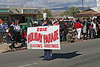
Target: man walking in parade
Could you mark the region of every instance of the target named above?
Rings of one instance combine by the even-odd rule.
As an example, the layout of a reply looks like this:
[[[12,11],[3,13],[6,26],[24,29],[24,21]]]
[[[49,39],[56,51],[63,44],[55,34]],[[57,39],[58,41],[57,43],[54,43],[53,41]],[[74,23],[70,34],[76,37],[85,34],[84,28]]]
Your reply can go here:
[[[44,59],[42,60],[48,60],[46,61],[51,60],[51,56],[50,53],[51,55],[51,50],[48,49],[47,51],[45,48],[44,53]],[[44,20],[44,25],[42,26],[49,26],[49,25],[47,21],[48,20]]]

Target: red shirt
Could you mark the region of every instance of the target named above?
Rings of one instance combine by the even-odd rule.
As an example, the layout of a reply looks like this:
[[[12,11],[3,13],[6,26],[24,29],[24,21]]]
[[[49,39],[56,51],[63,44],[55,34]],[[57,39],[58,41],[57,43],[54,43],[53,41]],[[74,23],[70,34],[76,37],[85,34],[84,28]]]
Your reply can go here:
[[[77,28],[77,29],[82,28],[82,25],[79,23],[77,23],[73,26]]]
[[[22,33],[22,37],[25,38],[26,37],[26,33]]]
[[[55,25],[60,25],[57,23],[55,23]]]

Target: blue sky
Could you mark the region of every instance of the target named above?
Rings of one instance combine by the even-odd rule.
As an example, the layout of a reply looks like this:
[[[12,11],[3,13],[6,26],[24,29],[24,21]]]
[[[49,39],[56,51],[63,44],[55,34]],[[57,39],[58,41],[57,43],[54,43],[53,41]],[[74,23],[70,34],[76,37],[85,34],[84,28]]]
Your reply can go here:
[[[12,5],[17,6],[23,6],[32,7],[36,7],[49,8],[53,8],[57,7],[55,8],[64,7],[68,7],[73,6],[80,7],[81,5],[81,0],[0,0],[0,5],[14,6]],[[87,7],[95,7],[96,5],[96,0],[84,0],[84,6]]]

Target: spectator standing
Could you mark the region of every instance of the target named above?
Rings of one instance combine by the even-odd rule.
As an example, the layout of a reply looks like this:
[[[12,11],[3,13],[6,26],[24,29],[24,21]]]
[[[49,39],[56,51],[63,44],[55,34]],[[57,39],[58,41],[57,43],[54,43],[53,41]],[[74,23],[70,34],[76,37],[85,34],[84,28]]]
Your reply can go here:
[[[11,23],[10,27],[13,26],[14,28],[15,24],[14,26],[14,21],[12,21],[12,25]]]
[[[8,29],[8,25],[7,22],[5,22],[4,27],[6,29]]]
[[[42,26],[42,23],[40,22],[39,21],[38,26]]]
[[[75,24],[76,24],[78,19],[75,19]]]
[[[96,28],[96,35],[98,35],[98,33],[97,33],[99,28],[99,24],[95,18]]]
[[[60,26],[60,41],[62,41],[62,31]]]
[[[1,22],[0,25],[0,30],[2,33],[3,38],[5,35],[4,30],[3,26],[4,28],[3,22]]]
[[[37,27],[38,25],[36,21],[34,23],[34,27]]]
[[[93,29],[93,25],[92,23],[92,28],[90,30],[91,39],[94,39],[95,31],[94,27]]]
[[[32,23],[31,19],[28,19],[27,22],[27,27],[33,27],[33,23]]]
[[[69,26],[68,31],[73,37],[74,34],[74,30],[73,32],[74,26],[74,25],[73,21],[72,21]]]
[[[21,29],[19,24],[17,20],[16,23],[14,27],[14,29],[16,32],[20,32]]]
[[[16,36],[15,35],[15,31],[13,26],[11,26],[9,31],[12,36]],[[16,37],[12,37],[14,38]]]
[[[62,23],[60,25],[62,30],[65,30],[65,26],[64,23],[66,22],[62,21]],[[59,25],[59,24],[60,23],[56,24]]]
[[[68,33],[68,29],[69,25],[68,27],[67,23],[65,23],[65,42],[67,40],[66,37],[66,36]]]
[[[90,24],[92,25],[93,23],[93,27],[95,30],[96,32],[96,25],[95,20]]]
[[[85,22],[87,29],[86,30],[87,40],[89,38],[88,34],[89,35],[90,24],[91,26],[89,19],[86,24]]]
[[[76,38],[80,39],[81,35],[82,26],[79,22],[79,20],[77,20],[77,23],[73,26],[77,29],[78,37]]]
[[[22,35],[22,31],[18,21],[16,21],[16,23],[14,27],[14,29],[16,33],[19,32],[20,32],[21,37]]]
[[[4,29],[3,28],[4,35],[4,39],[5,37],[6,32],[8,32],[8,26],[7,22],[5,22],[3,27]]]
[[[48,21],[49,25],[52,25],[52,19],[51,19]]]
[[[93,29],[95,30],[97,36],[97,29],[96,25],[97,27],[95,20],[92,20],[94,21],[90,24],[93,25]]]
[[[85,23],[83,23],[83,40],[85,40],[86,32],[87,28]]]
[[[65,33],[67,34],[68,32],[68,28],[69,26],[66,22],[65,25],[65,31],[66,29]]]
[[[65,41],[65,34],[64,29],[61,34],[62,34],[62,41]]]

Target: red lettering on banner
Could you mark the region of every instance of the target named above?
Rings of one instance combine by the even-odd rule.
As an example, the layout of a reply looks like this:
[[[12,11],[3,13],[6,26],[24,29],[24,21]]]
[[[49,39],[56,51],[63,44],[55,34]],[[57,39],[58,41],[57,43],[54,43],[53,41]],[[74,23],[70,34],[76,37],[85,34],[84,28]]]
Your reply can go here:
[[[39,39],[42,44],[42,34],[39,33]]]
[[[37,28],[37,32],[47,31],[47,28]]]
[[[37,28],[37,32],[39,32],[39,28]]]
[[[54,30],[54,41],[58,39],[59,39],[58,34],[58,28],[55,32]]]
[[[42,35],[44,38],[44,43],[50,43],[59,39],[58,32],[59,34],[58,29],[52,33],[46,34],[48,35],[44,34],[44,35],[40,33],[34,32],[36,33],[30,33],[28,36],[28,43],[30,43],[32,41],[38,41],[42,43]],[[41,29],[42,31],[42,28]],[[37,28],[37,30],[38,30],[38,29]],[[46,30],[46,29],[45,28],[45,30]]]
[[[44,43],[46,43],[46,35],[44,33]]]
[[[44,44],[44,47],[47,48],[59,48],[59,45],[57,44]]]
[[[32,41],[33,34],[31,32],[28,36],[28,43]]]
[[[45,31],[47,31],[47,28],[45,28]]]
[[[51,33],[51,39],[50,37],[51,41],[52,42],[54,38],[53,36],[53,33]]]
[[[38,33],[35,33],[35,40],[38,41]]]
[[[28,43],[30,43],[32,41],[38,41],[42,43],[42,36],[44,36],[40,33],[30,33],[28,36]]]
[[[58,30],[57,30],[53,32],[55,33],[54,34],[52,33],[47,34],[49,35],[44,35],[44,43],[49,43],[55,41],[59,39],[58,34]]]
[[[42,44],[30,44],[30,47],[35,48],[43,48]]]
[[[40,28],[40,33],[42,30],[42,28]]]

